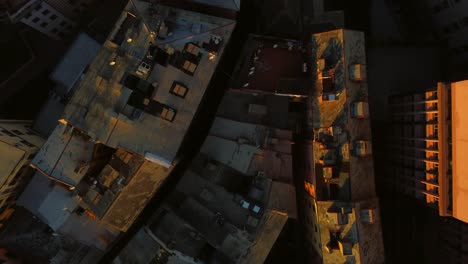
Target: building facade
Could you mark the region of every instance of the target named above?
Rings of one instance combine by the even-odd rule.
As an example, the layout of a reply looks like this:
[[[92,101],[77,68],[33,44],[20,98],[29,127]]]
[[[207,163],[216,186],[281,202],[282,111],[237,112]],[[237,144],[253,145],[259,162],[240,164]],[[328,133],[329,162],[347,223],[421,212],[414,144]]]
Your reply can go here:
[[[30,162],[43,143],[43,139],[35,134],[30,128],[32,123],[31,121],[0,120],[0,229],[4,222],[9,218],[14,211],[14,206],[19,195],[23,190],[32,175],[33,170],[29,168]]]
[[[466,87],[468,86],[468,81],[461,81],[452,83],[438,83],[437,87],[429,89],[425,92],[405,95],[397,95],[390,98],[390,102],[392,114],[392,132],[390,154],[392,164],[388,179],[397,192],[406,194],[416,198],[437,209],[440,216],[451,216],[463,222],[468,223],[468,213],[463,204],[467,198],[464,186],[464,177],[466,170],[463,164],[466,147],[465,139],[466,135],[464,128],[468,125],[467,120],[464,116],[465,105],[464,101],[467,97]]]
[[[10,17],[15,22],[21,22],[53,38],[59,39],[64,37],[68,33],[75,27],[81,13],[91,4],[93,0],[69,0],[65,1],[57,0],[37,0],[21,1],[11,1]]]

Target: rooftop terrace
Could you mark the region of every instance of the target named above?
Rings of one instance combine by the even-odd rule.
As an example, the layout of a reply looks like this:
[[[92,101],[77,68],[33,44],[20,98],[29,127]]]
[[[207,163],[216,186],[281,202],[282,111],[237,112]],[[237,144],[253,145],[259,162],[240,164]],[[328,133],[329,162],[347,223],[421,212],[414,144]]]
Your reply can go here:
[[[101,51],[90,66],[85,78],[81,82],[75,94],[65,110],[65,119],[99,141],[114,148],[120,147],[143,156],[148,154],[154,156],[168,166],[172,163],[195,114],[235,25],[233,21],[160,5],[155,6],[143,1],[130,1]]]
[[[267,37],[251,35],[245,45],[242,57],[237,66],[234,74],[236,77],[232,84],[233,88],[239,90],[282,95],[307,96],[310,83],[308,79],[307,67],[308,57],[302,43],[294,40],[279,39]]]

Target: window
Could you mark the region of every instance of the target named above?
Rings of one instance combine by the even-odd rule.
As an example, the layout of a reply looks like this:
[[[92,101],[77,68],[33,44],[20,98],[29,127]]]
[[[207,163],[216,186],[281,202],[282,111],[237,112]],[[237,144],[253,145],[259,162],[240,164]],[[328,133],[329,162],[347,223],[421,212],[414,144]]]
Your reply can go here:
[[[40,19],[37,17],[35,17],[32,21],[33,23],[37,23]]]
[[[197,46],[192,43],[188,43],[186,47],[186,51],[194,55],[194,56],[198,56],[200,52],[200,47]]]
[[[31,11],[30,13],[29,11],[25,16],[26,19],[29,19],[32,15]]]
[[[42,27],[47,27],[48,23],[46,22],[44,22],[39,25]]]
[[[41,13],[45,16],[47,15],[51,12],[47,9],[46,9]]]
[[[183,69],[191,73],[192,75],[195,72],[197,65],[187,60],[186,60],[183,65]]]
[[[57,15],[53,14],[50,16],[50,18],[53,22],[57,17]]]
[[[42,4],[40,4],[36,6],[35,9],[37,11],[41,9],[42,8]]]
[[[52,31],[52,33],[56,34],[58,31],[58,29],[57,28],[53,28]]]
[[[25,134],[18,130],[13,130],[11,131],[18,135],[23,135]]]
[[[179,97],[184,98],[185,98],[186,95],[188,91],[188,88],[183,84],[179,82],[175,81],[174,81],[170,90],[170,94],[171,93]]]
[[[174,120],[175,116],[175,110],[174,110],[170,108],[164,107],[161,113],[161,118],[163,118],[164,119],[172,122]]]
[[[62,23],[61,21],[59,25],[62,26],[64,26],[68,23],[66,21],[62,21]]]

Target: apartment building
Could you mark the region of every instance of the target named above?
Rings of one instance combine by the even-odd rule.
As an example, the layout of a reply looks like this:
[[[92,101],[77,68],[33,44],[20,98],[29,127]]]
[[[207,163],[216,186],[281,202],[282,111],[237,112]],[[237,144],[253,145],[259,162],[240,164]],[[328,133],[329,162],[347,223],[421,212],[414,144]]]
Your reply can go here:
[[[264,263],[282,232],[291,220],[297,218],[296,194],[293,182],[292,137],[289,106],[292,101],[291,97],[232,90],[223,97],[210,131],[200,150],[178,183],[146,223],[119,254],[113,263],[126,263],[133,260],[139,263],[157,262],[168,263]]]
[[[468,213],[463,205],[466,199],[463,183],[466,172],[463,163],[465,155],[464,128],[467,122],[464,116],[464,101],[467,97],[466,89],[468,81],[461,81],[452,83],[438,83],[437,87],[427,90],[426,92],[391,96],[390,101],[392,112],[392,130],[394,136],[390,138],[393,146],[389,154],[392,158],[392,169],[389,173],[389,184],[395,187],[397,192],[403,193],[411,196],[438,210],[440,216],[450,216],[468,224]]]
[[[302,155],[296,157],[303,163],[298,169],[304,176],[304,196],[299,204],[304,210],[303,221],[305,226],[306,250],[312,260],[317,254],[323,263],[384,263],[384,252],[379,203],[375,188],[372,148],[372,138],[367,101],[366,63],[364,37],[362,32],[340,29],[312,35],[311,74],[316,82],[307,99],[308,107],[307,115],[309,135],[304,141]]]
[[[0,229],[14,211],[17,199],[31,178],[33,171],[28,167],[31,161],[43,143],[43,139],[34,133],[31,129],[32,121],[6,120],[0,120],[0,209]]]
[[[15,22],[21,22],[53,38],[59,39],[65,37],[78,23],[80,14],[95,0],[11,0],[10,5],[11,7],[9,13],[11,19]]]
[[[64,115],[31,164],[36,173],[21,200],[23,205],[51,227],[57,233],[67,235],[85,244],[103,251],[121,234],[128,230],[177,164],[177,155],[235,26],[235,21],[219,18],[204,14],[161,5],[153,5],[145,1],[130,1],[125,8],[111,33],[89,67],[76,65],[80,73],[85,67],[86,73],[79,78],[65,78],[65,82],[72,81],[75,92],[65,108]]]

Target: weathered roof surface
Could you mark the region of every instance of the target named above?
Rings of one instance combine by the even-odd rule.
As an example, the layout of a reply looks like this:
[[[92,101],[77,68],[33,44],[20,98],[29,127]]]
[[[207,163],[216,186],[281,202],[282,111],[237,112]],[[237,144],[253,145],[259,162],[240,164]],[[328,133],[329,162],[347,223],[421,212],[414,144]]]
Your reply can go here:
[[[267,207],[272,210],[283,212],[287,213],[288,217],[292,218],[296,218],[297,216],[296,197],[296,193],[295,189],[293,185],[275,181],[272,181],[271,185],[270,194],[267,203],[268,203]]]
[[[291,153],[291,148],[292,132],[289,130],[285,130],[268,127],[260,124],[256,124],[241,122],[220,117],[216,117],[211,127],[210,134],[219,137],[235,141],[240,140],[244,141],[246,140],[252,145],[258,146],[262,148],[269,149],[286,153]]]
[[[278,181],[292,183],[292,165],[291,146],[290,141],[286,139],[291,136],[289,131],[269,128],[264,126],[253,124],[243,123],[222,118],[216,118],[211,129],[210,134],[206,139],[200,151],[213,159],[222,163],[244,174],[250,175],[254,175],[260,171],[264,172],[268,178]],[[273,138],[277,139],[277,142],[272,143]]]
[[[72,185],[77,185],[85,175],[88,169],[87,162],[91,161],[94,148],[94,143],[90,142],[80,133],[71,129],[71,127],[59,123],[49,138],[33,159],[32,164],[34,165],[52,177]]]
[[[56,185],[48,194],[40,206],[38,211],[46,221],[49,226],[54,230],[58,230],[67,220],[70,215],[72,215],[72,211],[76,208],[79,202],[80,198],[62,186],[58,186]]]
[[[255,155],[261,155],[262,151],[254,146],[246,144],[240,144],[235,141],[228,140],[218,137],[209,135],[206,139],[201,149],[201,152],[224,164],[225,164],[237,170],[242,173],[247,174],[250,166],[250,164]]]
[[[159,188],[163,181],[169,174],[171,170],[149,161],[145,161],[119,193],[103,217],[102,221],[122,231],[126,231],[138,216]]]
[[[18,164],[23,158],[25,154],[25,151],[18,148],[5,142],[0,141],[0,187],[14,171]]]
[[[360,263],[360,254],[361,254],[359,238],[356,223],[356,216],[355,209],[351,203],[343,202],[321,201],[317,203],[317,215],[321,242],[323,246],[322,249],[323,253],[322,254],[323,263],[346,263],[346,261],[350,261],[350,263]],[[351,255],[343,255],[335,244],[330,254],[323,249],[335,238],[330,233],[339,231],[341,235],[336,239],[344,242],[348,242],[352,244],[351,249]],[[335,212],[340,210],[341,207],[346,209],[347,223],[342,225],[337,225],[335,220],[330,217],[327,213],[331,211]]]
[[[60,62],[55,68],[51,75],[51,79],[60,84],[62,89],[56,91],[65,96],[72,88],[75,82],[76,82],[83,71],[93,60],[101,48],[100,44],[86,34],[82,33],[78,35],[78,36],[65,54]]]
[[[23,206],[35,215],[41,218],[41,220],[46,221],[46,220],[38,211],[39,208],[48,194],[54,188],[50,184],[51,180],[50,180],[43,175],[38,172],[36,172],[33,176],[31,180],[17,201],[17,205]]]
[[[286,129],[290,128],[289,114],[288,111],[291,99],[288,97],[279,96],[267,94],[260,94],[254,95],[250,93],[241,93],[232,91],[225,94],[218,109],[217,116],[242,122],[259,124],[275,128]],[[253,113],[249,113],[249,105],[260,105],[266,107],[266,113],[263,115]]]
[[[162,247],[149,235],[148,235],[145,229],[140,229],[136,234],[120,253],[118,257],[114,261],[115,264],[122,263],[149,263],[158,256],[159,250]]]
[[[169,161],[173,161],[217,65],[235,25],[234,21],[164,6],[158,6],[159,17],[152,19],[148,17],[150,4],[142,1],[134,1],[128,4],[113,33],[106,42],[81,82],[74,96],[65,110],[65,119],[100,141],[112,147],[119,147],[141,155],[151,153]],[[151,109],[142,111],[140,117],[130,117],[124,112],[131,107],[128,103],[132,87],[127,87],[120,82],[127,73],[134,74],[139,64],[145,57],[150,41],[157,47],[164,51],[175,52],[177,58],[169,57],[169,63],[165,66],[155,61],[148,75],[143,77],[149,84],[154,83],[157,87],[152,94],[147,94],[145,98],[158,102],[156,105],[166,105],[176,111],[175,118],[172,122],[163,119]],[[190,42],[199,43],[200,49],[198,65],[193,76],[179,69],[175,60],[184,54],[185,45]],[[150,30],[158,19],[165,22],[171,29],[164,40],[150,36]],[[211,59],[203,44],[209,42],[213,34],[222,38],[217,54]],[[188,91],[184,99],[169,93],[174,80],[187,85]],[[127,11],[135,15],[131,26],[122,23],[127,17]],[[126,40],[130,36],[133,42],[114,43],[116,38]],[[113,67],[108,64],[114,59],[116,63]]]
[[[267,257],[288,219],[288,215],[274,210],[266,210],[265,212],[254,241],[246,252],[238,261],[238,263],[252,264],[259,263],[263,263]]]
[[[381,227],[381,219],[380,217],[381,213],[379,207],[379,202],[377,198],[355,203],[356,221],[361,251],[361,257],[362,263],[383,263],[384,255],[384,249],[383,240],[381,239],[383,235]],[[360,213],[361,209],[373,209],[374,223],[369,224],[361,221],[361,215]]]
[[[350,66],[354,64],[366,65],[364,36],[362,32],[341,29],[312,35],[313,56],[316,60],[324,59],[325,65],[322,74],[330,74],[334,80],[334,87],[332,92],[338,94],[338,100],[327,101],[319,99],[327,92],[321,89],[318,76],[316,85],[315,98],[311,98],[314,116],[313,125],[315,129],[333,127],[333,151],[319,142],[314,142],[314,166],[316,181],[318,222],[319,222],[322,247],[322,255],[324,262],[329,263],[352,261],[356,263],[374,263],[383,262],[383,246],[380,220],[368,225],[358,223],[360,203],[372,207],[379,214],[376,196],[372,156],[358,157],[352,154],[353,142],[357,140],[372,140],[370,119],[363,119],[351,118],[349,112],[350,106],[354,101],[367,101],[367,81],[353,82],[348,73]],[[342,207],[347,209],[349,223],[341,227],[341,235],[345,241],[352,242],[352,255],[344,255],[335,249],[330,253],[325,250],[325,246],[331,239],[329,229],[339,228],[331,225],[326,212],[330,209],[336,210]],[[327,155],[338,157],[341,161],[338,165],[333,162],[333,169],[337,171],[333,177],[333,183],[326,183],[323,177],[323,169],[327,159]]]

